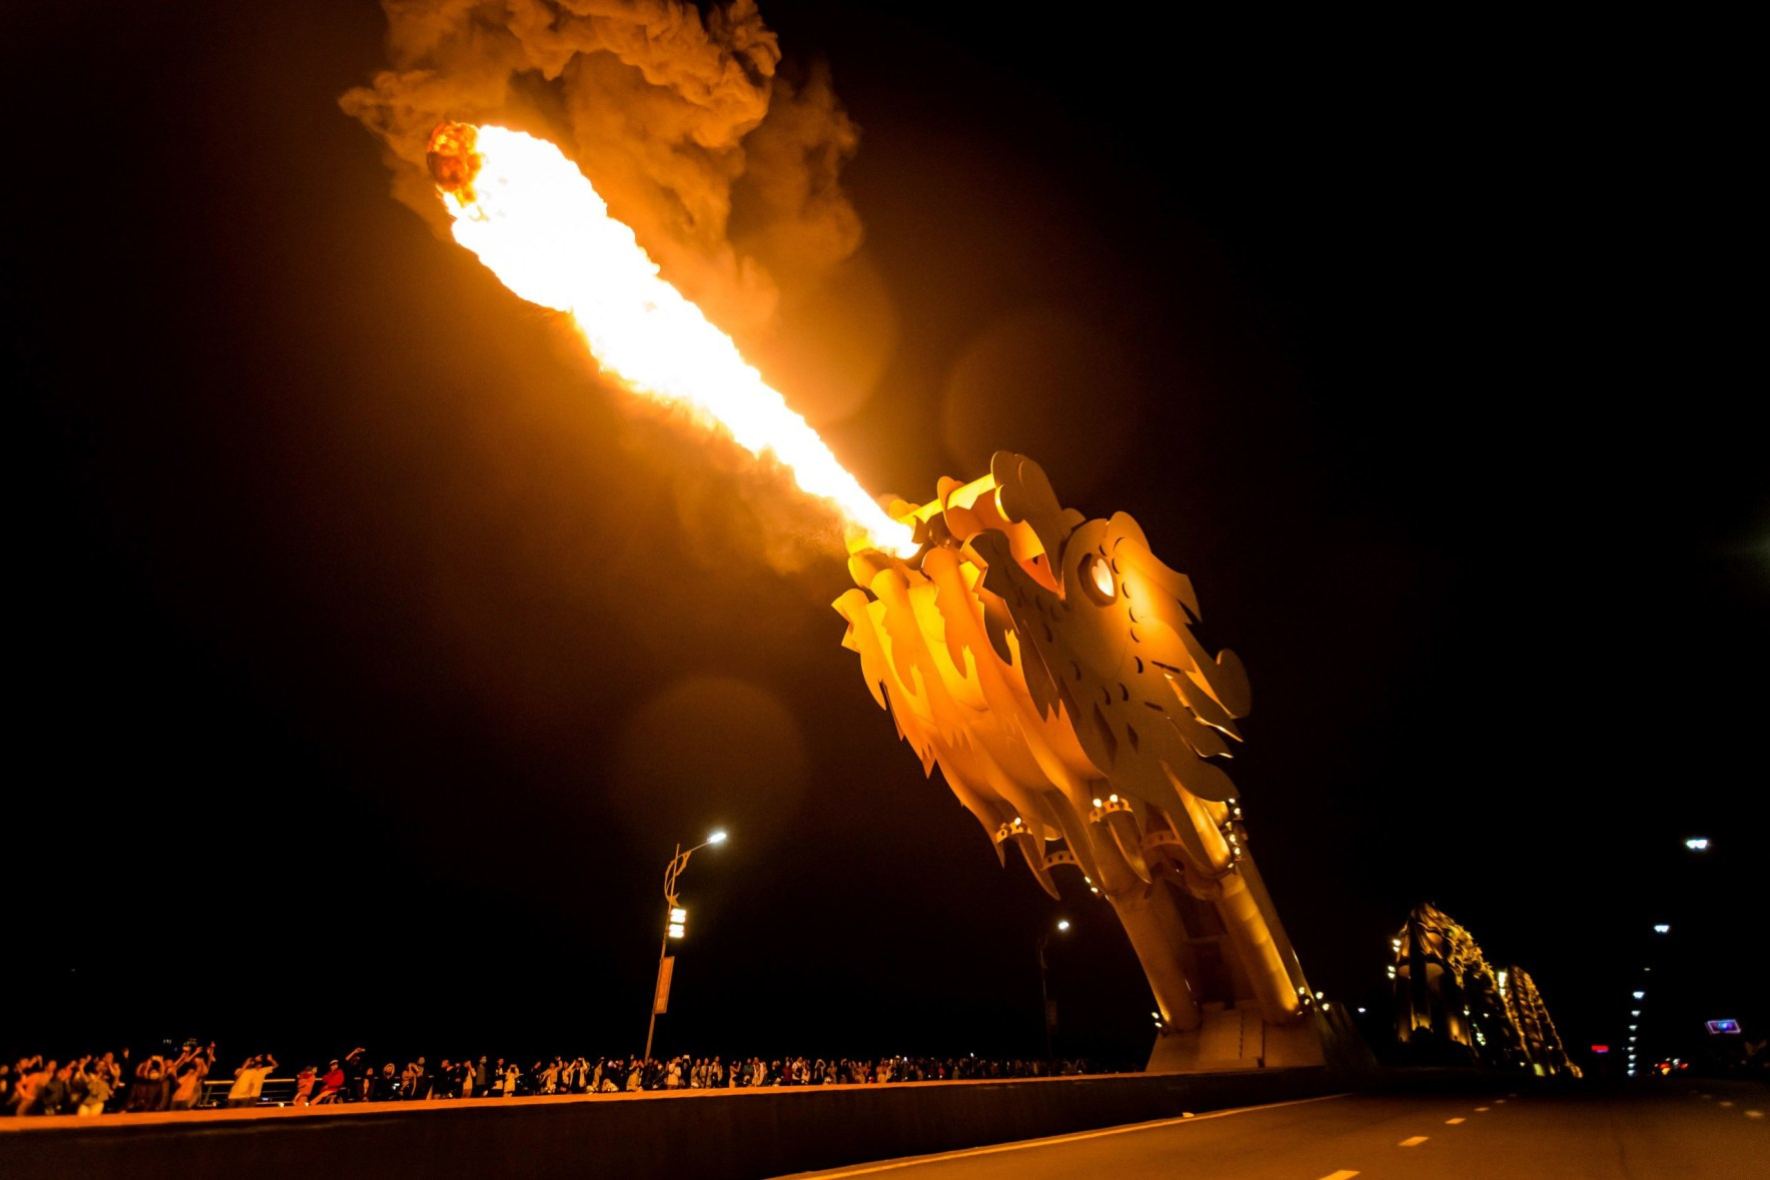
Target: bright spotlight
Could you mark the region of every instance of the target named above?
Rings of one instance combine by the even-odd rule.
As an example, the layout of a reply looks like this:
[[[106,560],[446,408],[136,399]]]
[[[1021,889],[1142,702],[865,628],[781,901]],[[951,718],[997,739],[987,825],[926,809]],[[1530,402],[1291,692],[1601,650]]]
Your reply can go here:
[[[1701,852],[1708,850],[1711,841],[1706,837],[1692,837],[1684,841],[1686,848],[1692,851]]]
[[[1066,931],[1070,929],[1071,923],[1066,919],[1060,919],[1056,924],[1056,929],[1061,932]]]
[[[711,845],[716,845],[724,843],[728,838],[728,834],[723,830],[718,830],[711,833],[708,838],[707,843]]]
[[[1670,929],[1670,925],[1665,923],[1660,923],[1653,926],[1654,933],[1662,935],[1669,934]]]

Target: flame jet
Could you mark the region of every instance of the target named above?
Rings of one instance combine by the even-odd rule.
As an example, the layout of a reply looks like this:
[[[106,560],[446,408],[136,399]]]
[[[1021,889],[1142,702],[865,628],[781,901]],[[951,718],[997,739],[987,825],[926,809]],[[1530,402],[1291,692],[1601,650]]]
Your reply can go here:
[[[915,551],[910,527],[888,516],[805,422],[741,355],[732,340],[665,279],[628,226],[614,218],[590,182],[554,144],[507,128],[444,122],[432,133],[426,159],[452,221],[455,240],[478,256],[510,290],[527,301],[568,314],[599,365],[633,391],[687,410],[703,424],[717,424],[753,455],[769,454],[786,467],[801,490],[828,503],[866,545],[904,556]]]

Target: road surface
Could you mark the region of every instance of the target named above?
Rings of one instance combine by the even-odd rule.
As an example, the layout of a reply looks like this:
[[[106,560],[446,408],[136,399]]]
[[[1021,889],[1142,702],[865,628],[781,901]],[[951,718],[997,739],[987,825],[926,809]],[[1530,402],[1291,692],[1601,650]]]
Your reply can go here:
[[[873,1177],[889,1180],[1172,1180],[1177,1177],[1235,1180],[1329,1180],[1559,1178],[1638,1180],[1659,1177],[1770,1179],[1770,1089],[1747,1083],[1664,1083],[1615,1094],[1520,1090],[1480,1094],[1419,1096],[1350,1094],[1263,1106],[804,1174],[804,1180]]]

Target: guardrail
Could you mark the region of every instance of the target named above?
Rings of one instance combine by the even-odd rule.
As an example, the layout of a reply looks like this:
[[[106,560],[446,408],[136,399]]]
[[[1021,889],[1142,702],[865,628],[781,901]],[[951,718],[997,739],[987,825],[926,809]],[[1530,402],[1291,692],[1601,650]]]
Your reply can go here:
[[[0,1129],[0,1175],[10,1179],[124,1174],[139,1180],[234,1180],[246,1174],[261,1180],[481,1173],[503,1177],[692,1176],[697,1180],[745,1180],[1161,1118],[1199,1111],[1324,1094],[1344,1083],[1320,1068],[1259,1070],[1207,1075],[1100,1075],[1070,1078],[906,1083],[496,1099],[122,1115],[101,1119],[15,1120],[36,1126]]]

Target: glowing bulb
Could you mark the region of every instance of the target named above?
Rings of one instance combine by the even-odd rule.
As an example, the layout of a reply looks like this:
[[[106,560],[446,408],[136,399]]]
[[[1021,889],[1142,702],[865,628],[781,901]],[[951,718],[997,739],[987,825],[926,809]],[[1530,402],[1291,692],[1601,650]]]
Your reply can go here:
[[[1088,555],[1084,560],[1085,573],[1098,597],[1104,600],[1110,600],[1116,596],[1116,588],[1111,570],[1107,562],[1093,555]]]

